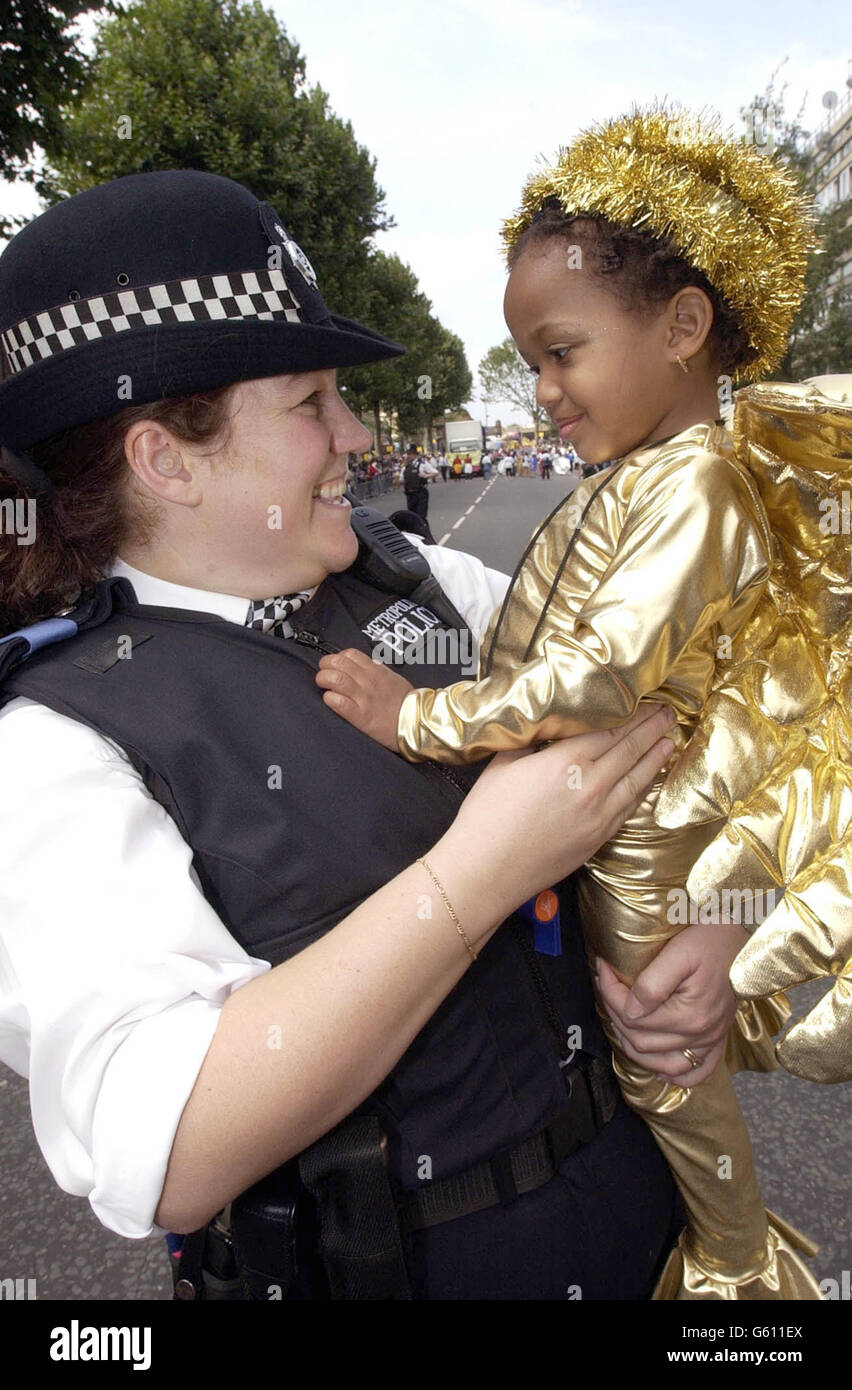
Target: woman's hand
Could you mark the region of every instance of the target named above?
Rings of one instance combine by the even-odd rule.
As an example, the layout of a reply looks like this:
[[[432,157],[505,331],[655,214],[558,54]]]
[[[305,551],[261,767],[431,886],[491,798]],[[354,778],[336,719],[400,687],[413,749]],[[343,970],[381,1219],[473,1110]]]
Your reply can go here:
[[[322,656],[315,682],[325,691],[323,699],[328,706],[355,727],[392,751],[399,751],[397,736],[399,713],[405,695],[414,688],[407,680],[382,663],[374,661],[357,649],[347,649],[341,652]]]
[[[725,1041],[736,1012],[737,1000],[727,976],[733,961],[748,939],[749,933],[736,924],[722,921],[714,924],[691,924],[666,944],[656,958],[638,976],[629,990],[604,960],[598,960],[600,994],[627,1057],[677,1086],[696,1086],[713,1072],[724,1051]],[[690,1048],[702,1065],[692,1068],[682,1049]]]
[[[573,872],[605,843],[635,809],[673,751],[673,742],[664,736],[671,730],[673,715],[666,706],[643,704],[630,721],[615,729],[559,739],[531,756],[531,750],[496,755],[465,799],[450,830],[439,843],[446,851],[446,859],[464,862],[476,875],[483,898],[501,909],[498,917],[504,917],[529,897]]]

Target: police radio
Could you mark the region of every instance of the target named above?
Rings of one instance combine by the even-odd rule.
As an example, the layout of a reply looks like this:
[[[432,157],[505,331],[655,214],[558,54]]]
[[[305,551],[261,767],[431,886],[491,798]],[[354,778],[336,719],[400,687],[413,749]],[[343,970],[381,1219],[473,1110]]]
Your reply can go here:
[[[346,496],[351,505],[351,525],[359,544],[359,556],[354,568],[383,591],[411,598],[415,603],[423,604],[451,628],[465,630],[467,624],[443,591],[423,555],[388,518],[376,509],[360,504],[348,490]]]

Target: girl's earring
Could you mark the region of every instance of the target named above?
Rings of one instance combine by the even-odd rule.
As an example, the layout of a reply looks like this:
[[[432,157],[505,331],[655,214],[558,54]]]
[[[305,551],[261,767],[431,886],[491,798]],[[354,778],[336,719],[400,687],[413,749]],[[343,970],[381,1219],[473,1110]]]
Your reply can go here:
[[[689,368],[687,364],[681,359],[680,355],[676,355],[676,359],[679,364],[684,372],[689,373]]]

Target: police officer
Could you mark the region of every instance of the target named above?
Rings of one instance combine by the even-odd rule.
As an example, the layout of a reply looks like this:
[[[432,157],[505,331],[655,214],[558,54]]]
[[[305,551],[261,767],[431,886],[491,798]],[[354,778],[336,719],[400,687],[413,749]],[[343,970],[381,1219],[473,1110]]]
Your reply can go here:
[[[438,470],[429,457],[422,457],[412,450],[407,456],[403,471],[403,485],[405,493],[407,509],[425,522],[428,516],[429,493],[428,486],[430,479],[438,477]]]
[[[444,610],[378,581],[354,536],[344,492],[346,454],[370,442],[337,393],[334,368],[397,354],[398,345],[325,308],[312,267],[276,211],[230,180],[194,171],[137,174],[74,196],[32,221],[0,256],[2,494],[36,513],[31,544],[6,534],[0,556],[0,763],[4,767],[0,817],[1,1057],[29,1080],[35,1135],[60,1186],[87,1198],[102,1223],[125,1236],[193,1232],[262,1189],[254,1215],[277,1231],[294,1159],[326,1273],[304,1296],[450,1298],[645,1298],[680,1224],[671,1178],[643,1124],[617,1098],[579,939],[569,879],[560,887],[559,955],[540,951],[533,925],[513,913],[543,885],[560,883],[620,825],[667,757],[665,713],[652,711],[616,732],[566,740],[533,757],[499,757],[478,777],[405,762],[349,728],[316,685],[319,654],[371,642],[408,620],[440,627]],[[663,1002],[687,972],[684,931],[672,946],[649,1032],[631,1023],[616,981],[605,992],[627,1040],[665,1074],[682,1068],[681,1047],[724,1035],[734,1008],[719,992],[729,961],[705,978],[685,1024]],[[422,547],[461,620],[480,636],[507,582],[468,556]],[[457,678],[447,660],[418,669],[419,684]],[[197,1270],[182,1282],[191,1295],[213,1288]]]

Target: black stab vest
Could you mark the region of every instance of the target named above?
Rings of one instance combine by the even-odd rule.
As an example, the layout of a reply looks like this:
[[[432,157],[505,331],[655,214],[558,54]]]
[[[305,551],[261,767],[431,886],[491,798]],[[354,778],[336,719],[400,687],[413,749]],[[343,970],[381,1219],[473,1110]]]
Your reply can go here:
[[[298,638],[285,640],[235,625],[210,614],[139,605],[127,581],[103,581],[107,602],[103,621],[72,638],[36,652],[8,676],[0,689],[0,705],[22,695],[95,728],[125,749],[194,852],[193,863],[206,898],[244,950],[275,965],[303,949],[424,852],[446,831],[479,770],[410,763],[359,733],[326,707],[314,679],[320,652],[352,646],[370,653],[376,628],[396,619],[398,596],[390,595],[349,571],[328,578],[294,620]],[[584,1051],[606,1059],[610,1056],[595,1013],[571,880],[561,886],[563,955],[552,958],[533,951],[531,926],[514,915],[501,927],[360,1111],[378,1115],[388,1137],[389,1168],[402,1188],[418,1189],[418,1156],[430,1154],[434,1180],[464,1169],[549,1123],[565,1100],[560,1060],[568,1054],[568,1029],[580,1026]],[[459,667],[417,665],[413,674],[418,685],[445,684],[461,676]],[[512,807],[494,805],[493,816],[512,817]],[[97,873],[97,844],[92,844],[92,872]]]

